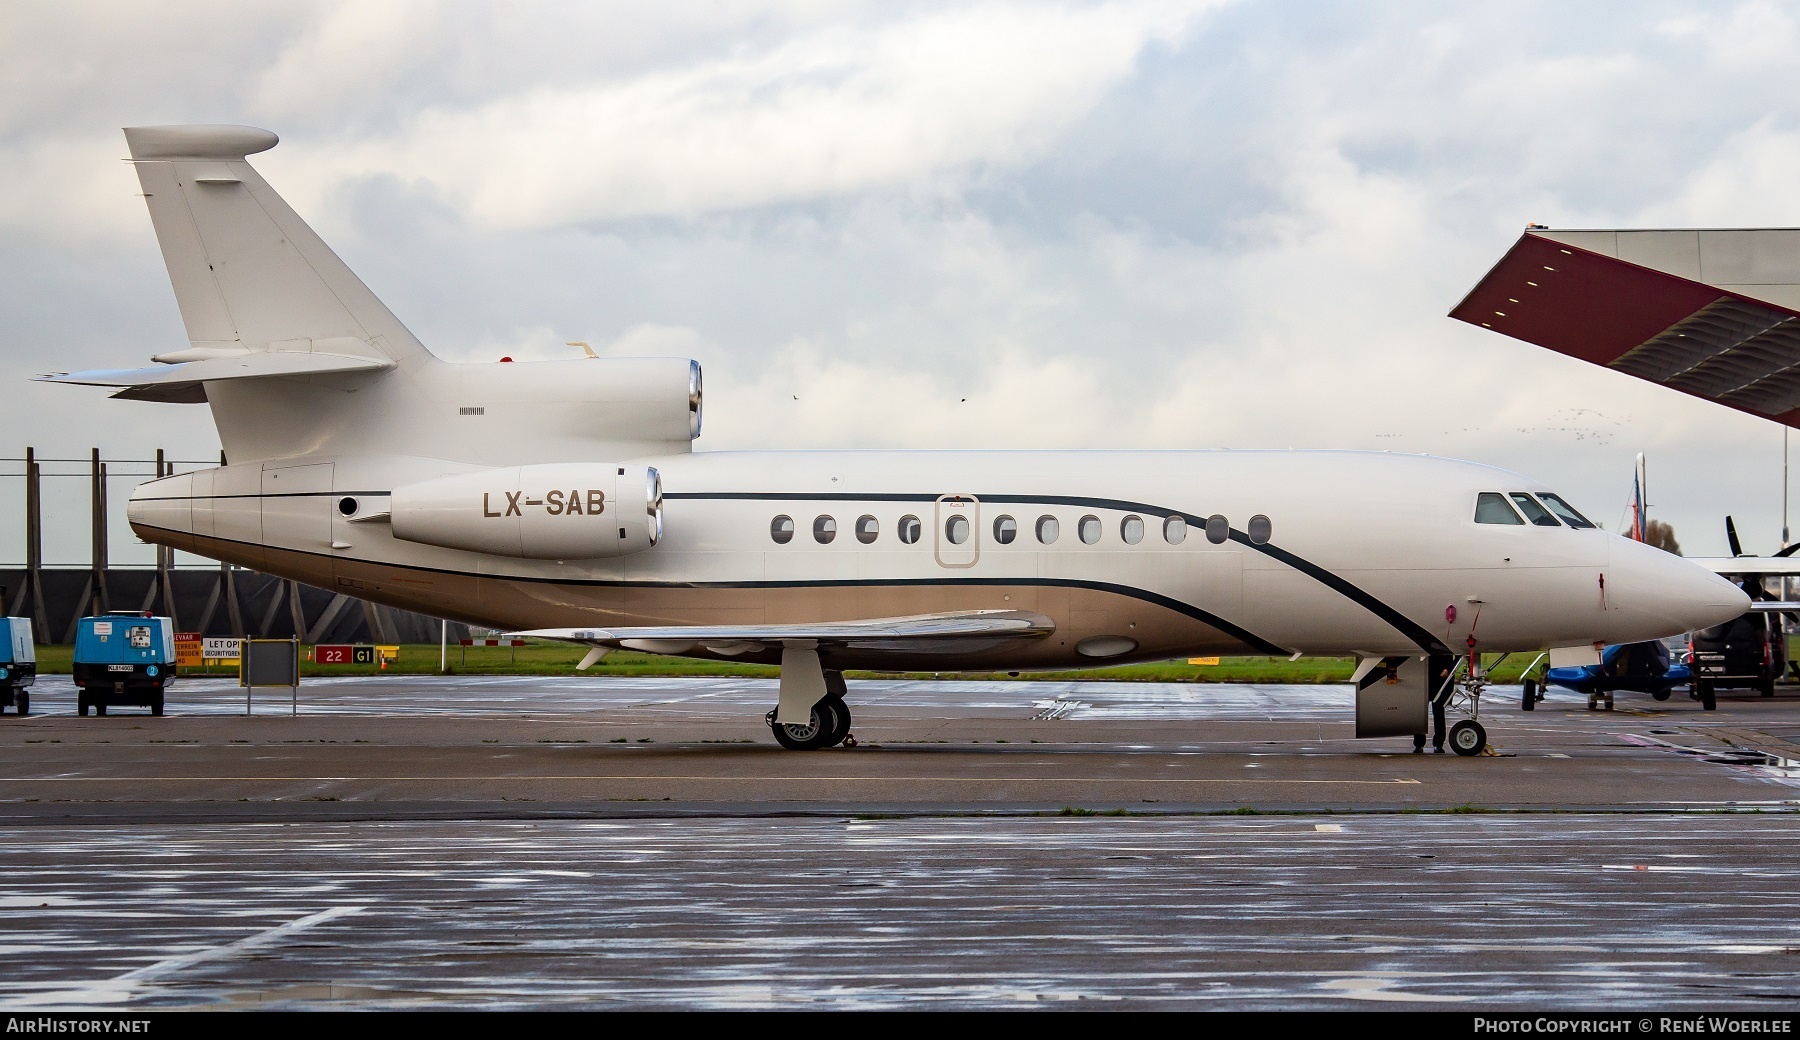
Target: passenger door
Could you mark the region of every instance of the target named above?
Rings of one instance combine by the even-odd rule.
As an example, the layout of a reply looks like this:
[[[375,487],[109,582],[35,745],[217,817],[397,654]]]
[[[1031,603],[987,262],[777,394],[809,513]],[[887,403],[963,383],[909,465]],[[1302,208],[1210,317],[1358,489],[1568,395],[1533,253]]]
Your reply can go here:
[[[941,567],[954,569],[973,567],[979,558],[981,533],[980,502],[973,495],[943,495],[936,500],[934,531],[935,559]]]

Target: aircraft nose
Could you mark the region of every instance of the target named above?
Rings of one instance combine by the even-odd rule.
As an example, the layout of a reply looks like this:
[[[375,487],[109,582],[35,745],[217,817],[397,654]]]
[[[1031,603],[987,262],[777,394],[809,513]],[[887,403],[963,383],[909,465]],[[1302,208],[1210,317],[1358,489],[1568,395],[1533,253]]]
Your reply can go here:
[[[1750,609],[1750,598],[1736,585],[1705,568],[1657,548],[1626,539],[1615,539],[1611,548],[1608,581],[1609,605],[1626,627],[1646,629],[1642,636],[1619,632],[1614,641],[1631,641],[1668,636],[1718,625],[1734,619]]]

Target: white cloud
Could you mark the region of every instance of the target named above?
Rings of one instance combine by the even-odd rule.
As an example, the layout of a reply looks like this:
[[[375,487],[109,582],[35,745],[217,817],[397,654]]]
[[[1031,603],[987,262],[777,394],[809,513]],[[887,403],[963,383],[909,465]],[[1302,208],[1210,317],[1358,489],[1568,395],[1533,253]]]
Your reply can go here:
[[[180,338],[173,306],[116,127],[145,122],[214,121],[270,125],[286,142],[256,163],[439,354],[466,360],[575,356],[574,338],[607,353],[693,355],[707,367],[707,448],[765,446],[1380,447],[1473,457],[1543,476],[1608,523],[1628,490],[1632,454],[1650,452],[1654,498],[1690,548],[1720,542],[1718,516],[1733,511],[1747,533],[1775,529],[1778,429],[1443,317],[1530,218],[1560,225],[1795,223],[1788,183],[1800,160],[1800,84],[1785,69],[1794,20],[1778,6],[1595,9],[1566,4],[1283,7],[1279,5],[735,2],[691,14],[676,4],[416,6],[396,4],[193,5],[15,4],[0,35],[1,302],[17,370],[130,363]],[[87,400],[30,383],[17,394],[13,437],[67,453],[169,437],[174,448],[204,433],[202,411]],[[54,366],[32,362],[45,343],[62,343]],[[70,424],[70,408],[119,422]]]
[[[1761,0],[1735,6],[1726,17],[1721,17],[1714,9],[1702,14],[1670,18],[1658,26],[1659,31],[1670,38],[1680,40],[1698,39],[1705,45],[1708,58],[1714,63],[1736,69],[1763,67],[1790,68],[1796,48],[1800,43],[1800,27],[1789,12]]]
[[[1642,218],[1651,226],[1753,227],[1762,226],[1800,227],[1800,190],[1796,190],[1796,181],[1800,176],[1800,133],[1782,127],[1776,117],[1770,116],[1730,136],[1713,155],[1703,157],[1701,165],[1689,174],[1679,194],[1648,207]]]
[[[1207,4],[1119,3],[1096,6],[986,4],[954,7],[876,25],[841,25],[813,31],[768,49],[658,70],[634,78],[539,87],[472,107],[434,108],[403,132],[326,149],[309,160],[316,170],[427,181],[479,222],[490,227],[527,227],[646,215],[686,216],[891,186],[991,164],[1013,165],[1033,157],[1126,77],[1147,45],[1176,40]]]
[[[395,84],[413,75],[440,52],[438,6],[419,0],[358,0],[329,6],[257,77],[251,89],[250,108],[263,113],[269,122],[306,118],[308,114],[391,93]]]

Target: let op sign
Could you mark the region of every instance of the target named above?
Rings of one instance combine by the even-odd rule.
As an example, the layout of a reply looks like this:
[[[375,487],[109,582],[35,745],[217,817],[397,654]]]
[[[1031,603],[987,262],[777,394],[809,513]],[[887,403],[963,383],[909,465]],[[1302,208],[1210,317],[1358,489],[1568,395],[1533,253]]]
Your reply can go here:
[[[233,663],[239,660],[241,640],[234,638],[207,638],[198,633],[176,633],[175,638],[175,648],[178,667],[192,667],[214,662],[223,663]]]

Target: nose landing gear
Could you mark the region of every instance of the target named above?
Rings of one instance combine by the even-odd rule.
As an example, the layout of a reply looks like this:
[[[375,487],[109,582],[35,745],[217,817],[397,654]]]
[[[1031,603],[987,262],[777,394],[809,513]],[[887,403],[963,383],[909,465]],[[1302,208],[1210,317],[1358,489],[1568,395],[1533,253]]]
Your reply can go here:
[[[1460,756],[1471,757],[1483,754],[1488,748],[1486,732],[1479,719],[1481,697],[1490,681],[1487,671],[1471,666],[1474,660],[1473,647],[1469,659],[1459,663],[1434,698],[1434,709],[1445,708],[1453,709],[1467,716],[1449,728],[1448,742],[1452,750]],[[1495,667],[1506,658],[1503,654],[1491,667]]]
[[[1451,747],[1459,756],[1478,756],[1488,746],[1484,727],[1472,718],[1459,721],[1449,730],[1448,741]]]

